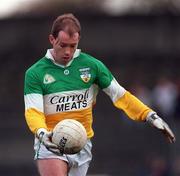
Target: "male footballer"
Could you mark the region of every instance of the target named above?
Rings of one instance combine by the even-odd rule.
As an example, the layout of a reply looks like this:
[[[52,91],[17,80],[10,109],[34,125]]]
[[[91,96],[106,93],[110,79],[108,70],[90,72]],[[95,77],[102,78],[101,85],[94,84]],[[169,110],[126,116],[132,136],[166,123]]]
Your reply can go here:
[[[99,89],[103,90],[111,99],[114,106],[122,110],[132,119],[149,123],[154,127],[160,130],[166,136],[170,143],[175,142],[175,136],[167,124],[154,111],[144,104],[118,83],[110,71],[102,62],[78,49],[77,49],[81,34],[81,27],[77,18],[72,14],[64,14],[57,17],[53,23],[49,38],[52,48],[47,50],[45,56],[35,63],[26,71],[25,78],[24,98],[25,102],[25,115],[27,124],[30,129],[35,135],[34,146],[35,154],[34,158],[37,163],[38,170],[41,176],[85,176],[92,158],[91,149],[92,148],[91,139],[94,135],[92,127],[92,121],[93,117],[92,110],[96,100],[96,96]],[[86,130],[88,138],[87,144],[85,146],[79,153],[72,155],[62,155],[57,146],[51,142],[52,130],[57,123],[61,120],[71,118],[77,120],[83,124]]]

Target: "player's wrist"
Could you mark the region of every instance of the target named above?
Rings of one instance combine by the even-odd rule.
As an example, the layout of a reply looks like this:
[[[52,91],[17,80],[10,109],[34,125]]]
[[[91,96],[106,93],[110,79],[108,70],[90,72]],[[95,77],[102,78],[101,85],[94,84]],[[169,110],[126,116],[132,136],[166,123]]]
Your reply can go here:
[[[147,122],[154,127],[159,128],[157,129],[162,129],[163,130],[165,125],[167,125],[166,122],[155,113],[151,114],[151,115],[147,117]]]
[[[39,128],[36,133],[36,136],[39,138],[46,133],[48,133],[47,129],[43,128]]]
[[[145,118],[146,122],[147,122],[151,124],[155,121],[154,120],[158,119],[159,118],[160,118],[157,114],[156,112],[152,111],[148,113],[146,119]]]
[[[43,144],[48,150],[56,154],[61,155],[58,147],[56,144],[52,143],[51,138],[52,132],[51,132],[44,128],[39,128],[37,131],[36,135],[40,142],[39,145]]]

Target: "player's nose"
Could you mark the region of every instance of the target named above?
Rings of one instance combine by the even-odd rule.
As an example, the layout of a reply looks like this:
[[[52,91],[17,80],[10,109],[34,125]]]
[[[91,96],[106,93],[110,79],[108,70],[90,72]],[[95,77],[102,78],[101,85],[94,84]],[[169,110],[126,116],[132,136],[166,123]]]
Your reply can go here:
[[[68,46],[65,50],[65,55],[70,55],[71,52],[69,47]]]

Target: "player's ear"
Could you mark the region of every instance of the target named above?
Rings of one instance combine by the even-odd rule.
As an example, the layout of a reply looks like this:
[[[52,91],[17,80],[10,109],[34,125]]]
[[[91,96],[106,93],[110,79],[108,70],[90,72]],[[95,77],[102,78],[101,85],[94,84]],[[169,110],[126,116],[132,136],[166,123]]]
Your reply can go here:
[[[51,33],[49,36],[49,40],[52,45],[54,44],[55,39],[53,35]]]

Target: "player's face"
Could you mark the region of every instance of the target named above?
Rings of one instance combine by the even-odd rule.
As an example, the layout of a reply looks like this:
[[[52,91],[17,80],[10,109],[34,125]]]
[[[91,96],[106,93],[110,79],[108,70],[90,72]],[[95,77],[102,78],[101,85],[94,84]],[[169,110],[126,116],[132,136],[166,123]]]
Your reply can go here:
[[[54,50],[53,55],[56,62],[63,65],[67,65],[67,63],[71,60],[72,60],[74,53],[78,45],[80,36],[79,37],[79,33],[75,33],[71,36],[67,33],[63,31],[60,31],[57,37],[58,38],[54,38],[51,34],[49,37],[50,42],[52,45]]]

